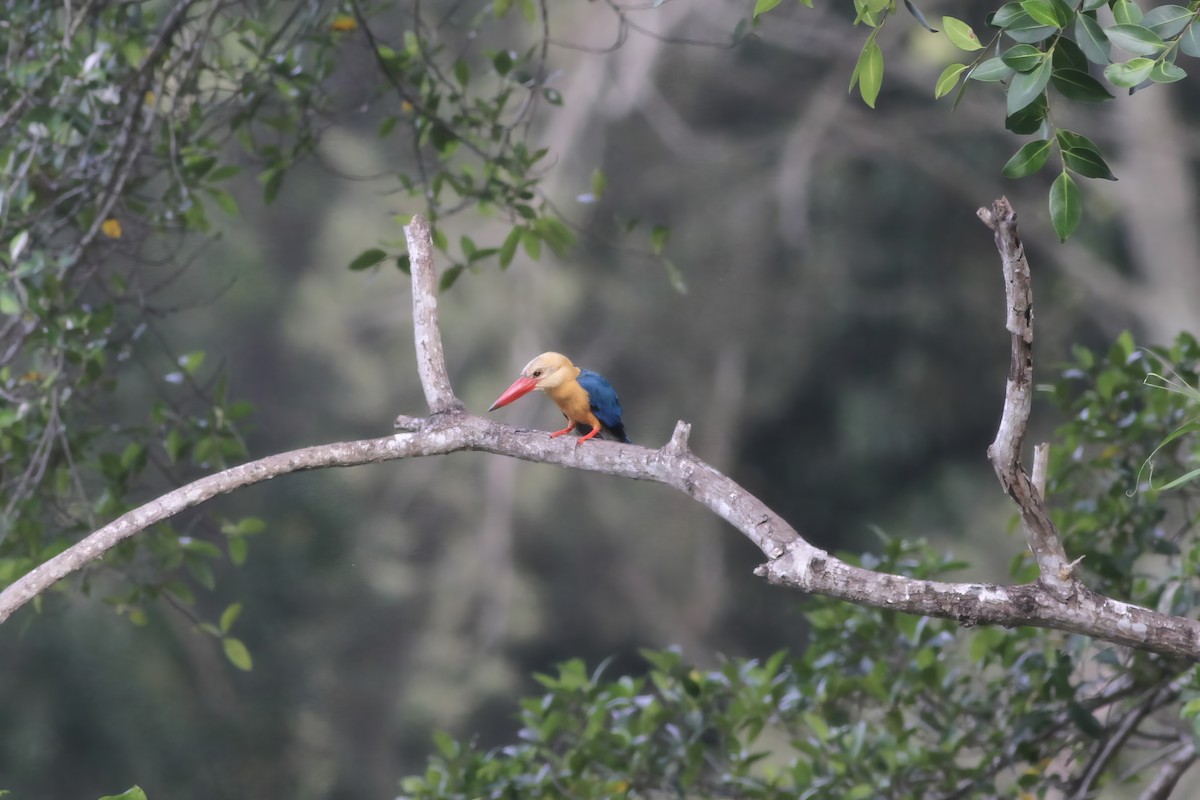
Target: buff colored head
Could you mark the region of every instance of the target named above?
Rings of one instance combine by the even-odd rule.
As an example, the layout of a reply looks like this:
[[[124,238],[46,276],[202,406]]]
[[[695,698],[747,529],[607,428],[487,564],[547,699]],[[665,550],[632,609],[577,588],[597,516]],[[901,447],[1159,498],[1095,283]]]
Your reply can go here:
[[[563,354],[555,352],[546,352],[532,359],[521,372],[520,376],[492,405],[488,410],[490,411],[508,404],[536,389],[545,391],[559,386],[578,377],[580,370]]]

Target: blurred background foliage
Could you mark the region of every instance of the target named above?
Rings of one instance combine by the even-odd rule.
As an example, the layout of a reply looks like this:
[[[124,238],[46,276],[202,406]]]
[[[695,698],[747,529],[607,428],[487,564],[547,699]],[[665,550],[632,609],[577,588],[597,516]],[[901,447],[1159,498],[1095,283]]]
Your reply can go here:
[[[388,433],[395,413],[420,413],[400,224],[417,211],[435,216],[446,272],[442,322],[452,379],[469,408],[480,413],[532,354],[554,348],[607,375],[620,391],[633,441],[658,447],[680,418],[693,422],[695,451],[764,499],[823,548],[879,551],[877,528],[961,557],[954,579],[1007,580],[1024,549],[985,458],[1000,408],[1009,354],[997,253],[973,210],[1007,193],[1018,210],[1037,285],[1040,376],[1047,381],[1076,344],[1103,354],[1122,329],[1152,345],[1198,327],[1195,83],[1190,79],[1098,105],[1066,105],[1057,121],[1092,133],[1120,180],[1082,186],[1089,214],[1065,245],[1044,210],[1051,177],[1002,178],[1016,138],[1004,129],[1005,99],[994,84],[972,86],[954,112],[931,89],[958,49],[902,15],[877,33],[888,66],[873,112],[845,90],[867,34],[844,7],[784,4],[750,27],[750,3],[617,4],[240,2],[55,3],[13,0],[2,28],[3,234],[0,582],[7,582],[121,511],[221,465],[305,445]],[[153,797],[390,797],[400,776],[421,769],[435,729],[484,747],[510,740],[519,726],[514,698],[538,688],[531,675],[569,657],[638,673],[640,648],[678,647],[688,661],[717,670],[718,656],[761,658],[806,646],[812,606],[751,576],[762,555],[689,502],[657,487],[470,454],[297,476],[225,497],[145,534],[8,622],[0,639],[0,780],[20,797],[90,797],[137,782]],[[1135,601],[1185,603],[1193,589],[1182,574],[1149,582],[1130,560],[1157,535],[1155,510],[1127,512],[1126,556],[1084,561],[1091,581]],[[1102,491],[1116,514],[1134,463],[1181,420],[1179,408],[1157,415]],[[1092,415],[1140,392],[1136,358],[1123,378],[1098,379]],[[496,415],[517,425],[550,428],[557,412],[530,400]],[[1102,551],[1111,531],[1075,507],[1063,526]],[[921,7],[932,20],[951,13],[983,31],[985,9],[950,1]],[[1038,407],[1042,436],[1083,408],[1062,388],[1064,413]],[[1175,674],[1158,664],[1145,685]],[[860,612],[843,607],[834,632]]]

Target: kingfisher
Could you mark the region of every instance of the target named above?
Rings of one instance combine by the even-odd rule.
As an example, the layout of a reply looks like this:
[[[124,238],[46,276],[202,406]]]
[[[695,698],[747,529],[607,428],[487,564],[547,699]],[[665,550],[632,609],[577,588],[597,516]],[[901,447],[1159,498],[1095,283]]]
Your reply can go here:
[[[551,433],[552,438],[562,436],[575,430],[581,434],[580,442],[602,435],[620,442],[629,443],[622,421],[622,408],[617,394],[607,379],[593,371],[576,367],[565,355],[555,352],[546,352],[531,360],[521,372],[520,377],[490,406],[488,412],[506,405],[535,389],[543,390],[557,405],[567,420],[567,428]]]

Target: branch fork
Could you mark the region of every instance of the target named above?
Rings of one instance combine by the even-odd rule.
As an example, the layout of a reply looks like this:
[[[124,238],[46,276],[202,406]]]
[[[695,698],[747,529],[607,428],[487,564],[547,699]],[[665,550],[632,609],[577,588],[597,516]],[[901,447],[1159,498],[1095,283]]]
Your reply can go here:
[[[769,560],[754,572],[776,585],[907,613],[953,619],[963,624],[1035,625],[1084,635],[1143,650],[1200,660],[1200,621],[1166,615],[1097,595],[1079,581],[1044,506],[1044,468],[1036,457],[1032,479],[1018,461],[1032,403],[1032,297],[1028,268],[1010,204],[1002,198],[978,216],[993,229],[1004,267],[1012,357],[1000,427],[988,454],[1003,487],[1018,505],[1027,540],[1038,562],[1041,577],[1034,583],[1015,586],[930,581],[876,572],[849,564],[810,543],[757,497],[694,455],[688,447],[690,425],[679,421],[671,438],[659,449],[595,440],[582,447],[546,436],[545,432],[520,430],[468,412],[452,390],[445,365],[436,304],[436,274],[429,223],[418,215],[406,229],[412,270],[414,335],[419,373],[430,416],[399,415],[395,421],[396,432],[376,439],[326,444],[265,457],[194,481],[123,515],[19,578],[0,593],[0,623],[59,580],[81,569],[124,540],[156,523],[221,494],[291,472],[474,450],[670,485],[707,507],[751,540]]]
[[[1007,198],[1001,197],[988,209],[978,209],[977,216],[993,231],[996,247],[1001,257],[1006,294],[1006,327],[1011,336],[1011,356],[1002,415],[995,440],[988,449],[988,455],[1002,487],[1017,505],[1027,543],[1038,564],[1040,579],[1047,589],[1066,599],[1073,593],[1074,567],[1077,562],[1068,563],[1062,541],[1046,510],[1044,496],[1049,453],[1044,443],[1035,448],[1034,479],[1025,471],[1019,461],[1032,407],[1033,377],[1033,297],[1031,271],[1017,229],[1016,214]]]

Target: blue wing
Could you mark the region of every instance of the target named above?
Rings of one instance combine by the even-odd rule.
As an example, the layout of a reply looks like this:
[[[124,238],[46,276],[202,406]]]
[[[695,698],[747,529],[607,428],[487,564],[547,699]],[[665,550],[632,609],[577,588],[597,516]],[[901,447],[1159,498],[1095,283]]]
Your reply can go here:
[[[623,426],[622,417],[622,408],[617,394],[608,380],[594,371],[583,369],[577,378],[578,382],[588,395],[591,409],[607,431],[620,441],[629,442]]]

